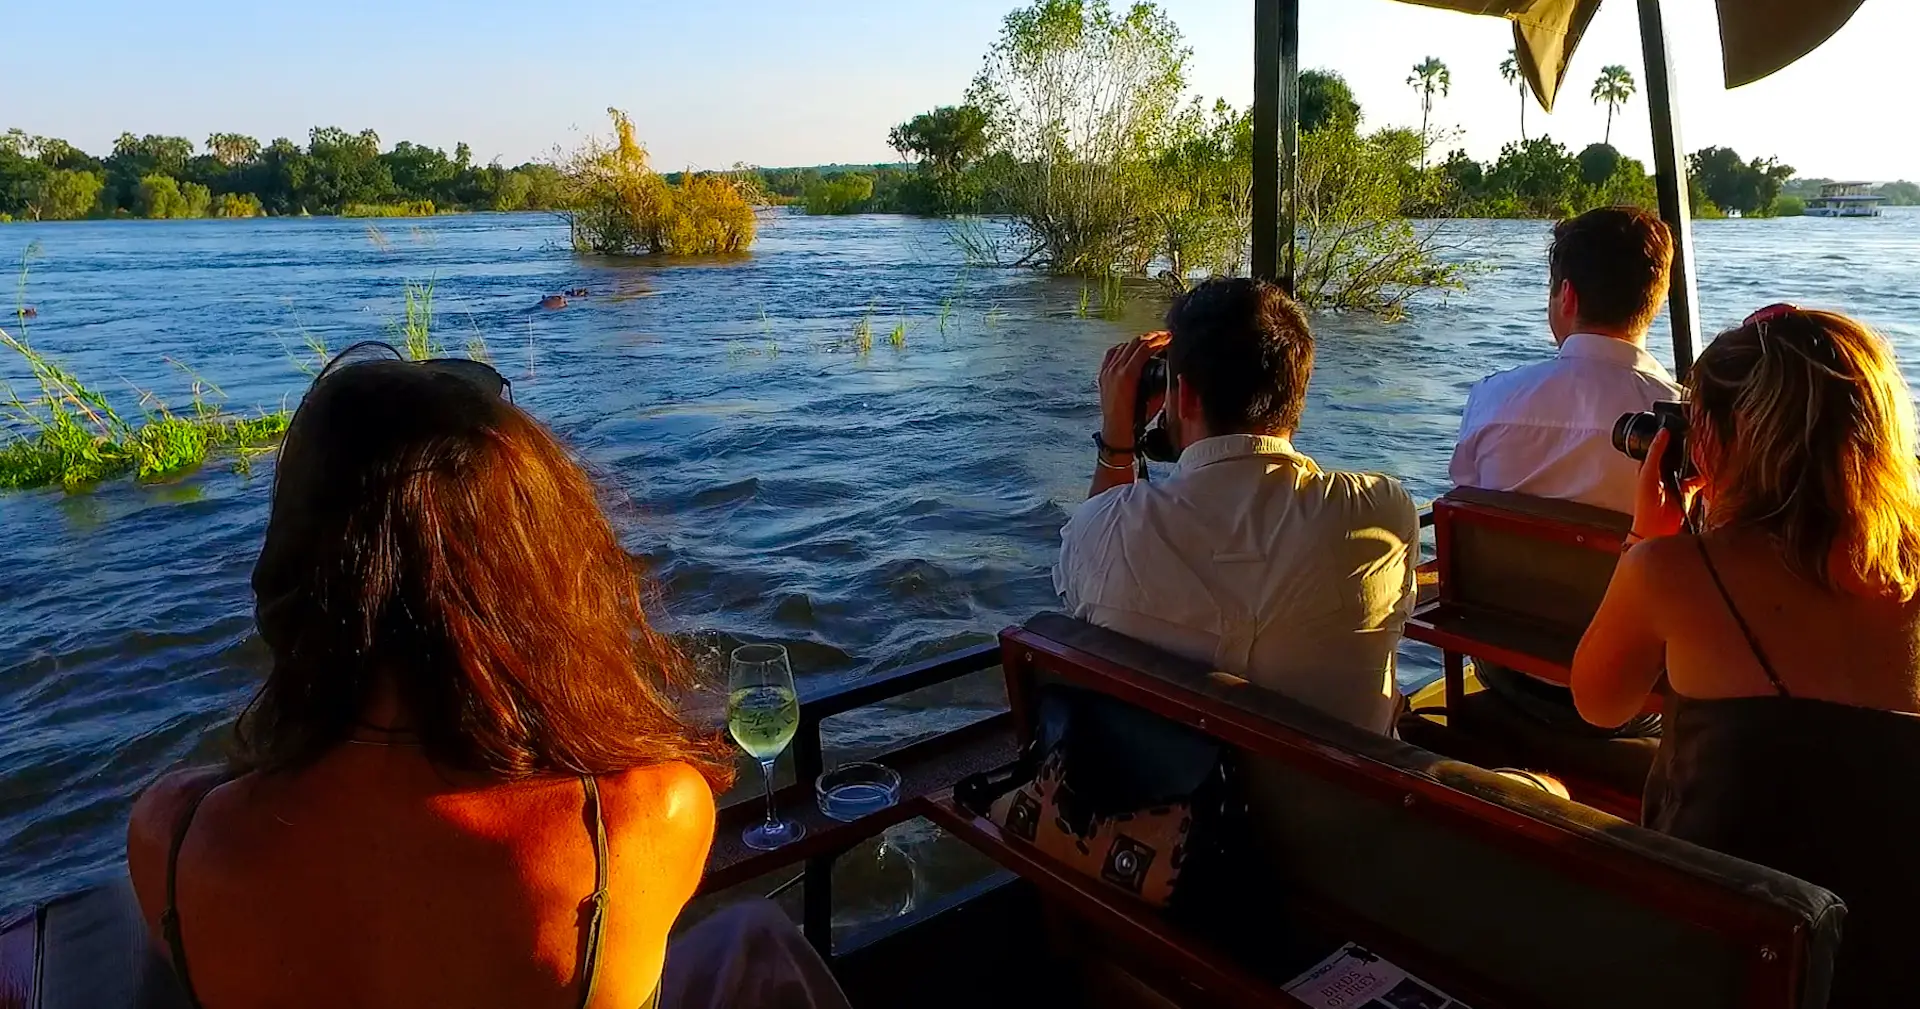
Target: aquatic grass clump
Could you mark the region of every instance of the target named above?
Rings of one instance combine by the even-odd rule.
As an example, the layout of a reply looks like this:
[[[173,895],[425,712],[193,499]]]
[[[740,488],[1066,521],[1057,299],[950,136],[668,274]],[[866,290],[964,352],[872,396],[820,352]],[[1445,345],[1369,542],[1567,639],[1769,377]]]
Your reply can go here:
[[[219,451],[233,453],[237,467],[245,470],[250,455],[274,445],[283,436],[292,417],[285,410],[250,416],[228,415],[206,397],[220,390],[194,376],[191,413],[176,414],[150,393],[141,394],[143,416],[137,425],[122,418],[103,395],[11,333],[0,328],[0,344],[20,356],[32,373],[41,395],[28,401],[0,382],[0,489],[13,490],[60,486],[71,491],[130,473],[141,481],[161,479],[200,464]]]
[[[854,344],[856,352],[861,355],[869,354],[873,345],[873,327],[874,305],[870,302],[865,313],[854,329]]]
[[[394,343],[411,360],[423,360],[442,355],[443,350],[433,332],[434,316],[433,302],[434,282],[430,280],[423,283],[404,281],[404,318],[398,322],[389,322],[387,326]]]
[[[345,218],[388,218],[427,217],[436,216],[437,210],[433,201],[426,199],[396,203],[347,203],[340,208],[339,216]]]

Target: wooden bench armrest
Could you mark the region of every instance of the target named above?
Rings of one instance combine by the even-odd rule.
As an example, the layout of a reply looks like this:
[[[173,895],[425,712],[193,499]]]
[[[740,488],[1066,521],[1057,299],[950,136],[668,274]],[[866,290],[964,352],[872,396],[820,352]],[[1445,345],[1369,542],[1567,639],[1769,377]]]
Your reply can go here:
[[[1006,837],[997,825],[958,806],[950,792],[916,799],[916,815],[922,815],[1035,886],[1045,897],[1060,904],[1110,938],[1217,999],[1224,1005],[1280,1009],[1305,1009],[1305,1005],[1276,986],[1245,971],[1224,954],[1193,937],[1180,933],[1146,904],[1107,888],[1027,845]]]

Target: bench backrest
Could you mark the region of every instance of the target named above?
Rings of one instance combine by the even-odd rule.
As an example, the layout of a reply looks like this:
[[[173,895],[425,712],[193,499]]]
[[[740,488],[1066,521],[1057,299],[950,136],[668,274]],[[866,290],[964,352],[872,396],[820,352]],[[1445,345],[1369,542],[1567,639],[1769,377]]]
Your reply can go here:
[[[1576,634],[1584,630],[1598,607],[1619,556],[1621,541],[1630,529],[1632,517],[1584,505],[1508,493],[1458,488],[1435,500],[1433,507],[1436,555],[1442,601],[1509,614]]]
[[[1212,735],[1238,751],[1259,865],[1333,928],[1476,1006],[1664,1009],[1822,1007],[1843,909],[1831,893],[1783,874],[1703,849],[1322,715],[1284,697],[1064,616],[1045,614],[1002,634],[1004,665],[1018,722],[1033,714],[1035,690],[1056,683],[1097,691]],[[1248,912],[1245,927],[1259,928],[1272,918]]]

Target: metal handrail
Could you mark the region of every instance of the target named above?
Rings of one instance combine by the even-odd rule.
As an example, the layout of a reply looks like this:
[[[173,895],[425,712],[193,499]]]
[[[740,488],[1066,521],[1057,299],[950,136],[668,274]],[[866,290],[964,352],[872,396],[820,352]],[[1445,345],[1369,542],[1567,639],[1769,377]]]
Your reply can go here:
[[[796,781],[811,782],[825,769],[820,728],[823,720],[995,667],[1001,662],[998,642],[987,642],[920,662],[865,676],[845,679],[825,687],[802,692],[800,721],[793,741]],[[832,866],[837,857],[865,838],[861,837],[848,845],[808,857],[801,875],[778,886],[773,893],[785,892],[797,881],[804,882],[802,930],[811,944],[829,961],[832,956]]]

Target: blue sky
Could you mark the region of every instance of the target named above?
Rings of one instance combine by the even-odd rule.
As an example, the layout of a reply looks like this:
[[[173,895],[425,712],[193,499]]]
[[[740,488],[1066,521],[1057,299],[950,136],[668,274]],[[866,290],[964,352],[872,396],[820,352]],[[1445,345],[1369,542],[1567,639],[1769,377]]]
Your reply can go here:
[[[16,0],[4,16],[7,49],[0,78],[0,124],[55,135],[102,154],[121,130],[185,135],[198,142],[216,130],[301,139],[312,124],[375,128],[388,144],[403,138],[445,147],[466,139],[480,158],[517,163],[603,127],[606,105],[629,109],[661,168],[892,160],[884,137],[890,124],[961,96],[1014,0],[836,0],[832,3],[695,0],[511,4],[490,0],[342,0],[331,5],[131,0],[74,0],[58,5]],[[1807,175],[1920,178],[1920,132],[1911,127],[1920,90],[1904,73],[1920,33],[1920,5],[1907,0],[1868,0],[1853,22],[1812,57],[1764,82],[1723,92],[1713,6],[1705,0],[1669,0],[1687,148],[1728,144],[1747,156],[1777,155]],[[1460,130],[1458,145],[1485,159],[1518,135],[1518,101],[1495,71],[1511,42],[1498,21],[1375,0],[1303,0],[1303,65],[1336,68],[1352,82],[1370,125],[1418,124],[1418,102],[1403,82],[1412,63],[1434,54],[1453,68],[1453,92],[1435,110],[1435,126]],[[1585,96],[1601,65],[1622,62],[1642,77],[1632,2],[1607,0],[1576,59],[1556,115],[1528,110],[1529,135],[1545,132],[1577,149],[1601,137],[1605,116]],[[1162,0],[1194,51],[1189,81],[1196,94],[1249,100],[1251,0]],[[1644,159],[1649,149],[1645,103],[1637,97],[1613,124],[1615,145]]]

